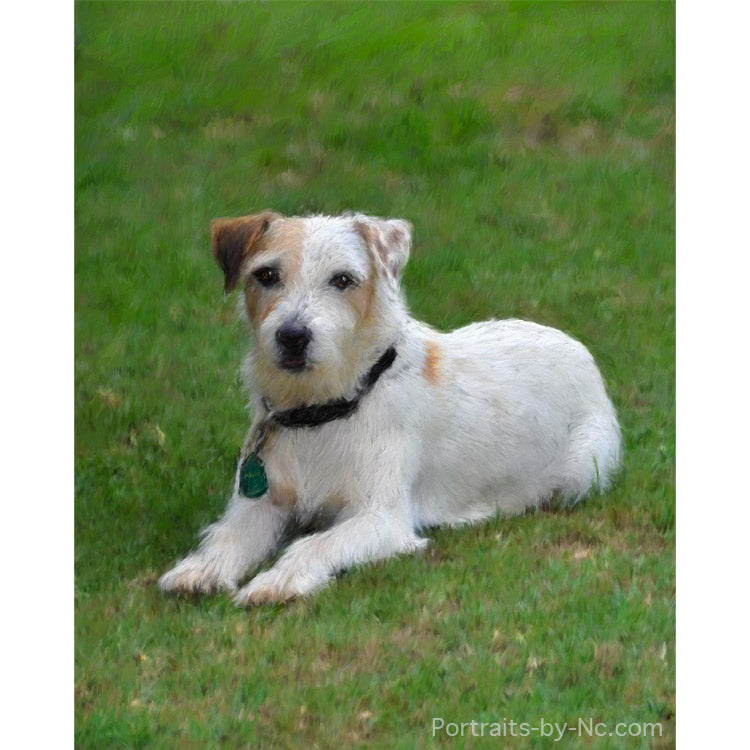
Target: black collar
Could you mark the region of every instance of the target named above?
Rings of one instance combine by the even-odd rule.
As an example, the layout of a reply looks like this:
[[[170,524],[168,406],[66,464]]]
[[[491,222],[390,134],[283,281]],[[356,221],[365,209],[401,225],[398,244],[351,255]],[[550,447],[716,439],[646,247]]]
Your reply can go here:
[[[353,398],[347,399],[341,398],[317,405],[299,407],[275,413],[264,400],[264,404],[269,411],[269,420],[283,427],[295,429],[315,427],[339,419],[346,418],[356,411],[360,401],[374,386],[383,373],[390,368],[396,358],[397,354],[395,347],[390,346],[362,379]]]

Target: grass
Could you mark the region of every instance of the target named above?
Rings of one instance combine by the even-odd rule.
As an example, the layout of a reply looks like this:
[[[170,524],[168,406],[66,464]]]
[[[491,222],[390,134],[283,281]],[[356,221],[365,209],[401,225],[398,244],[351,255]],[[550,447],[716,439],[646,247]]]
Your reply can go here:
[[[546,721],[661,722],[662,739],[605,737],[597,747],[668,747],[674,744],[674,379],[674,48],[674,6],[670,3],[565,4],[77,3],[75,16],[76,108],[75,712],[77,746],[84,748],[263,746],[463,747],[473,740],[431,735],[431,721]],[[209,220],[270,207],[290,214],[351,209],[407,218],[415,225],[415,246],[403,283],[414,315],[444,330],[487,317],[522,317],[561,328],[587,343],[599,362],[622,420],[627,454],[617,487],[570,510],[545,511],[462,530],[435,530],[428,553],[351,571],[318,597],[288,605],[240,611],[223,596],[193,601],[162,598],[155,586],[156,577],[195,543],[197,531],[222,512],[247,420],[237,367],[248,342],[207,247]],[[534,735],[508,740],[515,747],[538,747]],[[591,741],[569,735],[566,747],[588,747]]]

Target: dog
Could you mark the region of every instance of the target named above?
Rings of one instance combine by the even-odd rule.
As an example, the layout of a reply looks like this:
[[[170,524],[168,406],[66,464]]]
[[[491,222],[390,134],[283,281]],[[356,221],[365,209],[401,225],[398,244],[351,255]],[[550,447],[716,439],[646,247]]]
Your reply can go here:
[[[434,526],[474,523],[498,514],[519,514],[556,497],[569,502],[608,487],[622,457],[618,419],[594,360],[584,345],[555,329],[520,320],[486,321],[444,334],[410,317],[399,282],[411,248],[412,228],[408,221],[355,214],[286,218],[272,211],[211,222],[212,253],[224,273],[226,294],[239,286],[254,344],[243,371],[254,397],[254,418],[238,462],[233,494],[223,517],[204,531],[199,547],[158,580],[164,592],[229,592],[240,607],[310,595],[349,567],[420,550],[428,543],[420,532]],[[317,529],[294,540],[268,570],[242,581],[278,551],[293,525]]]

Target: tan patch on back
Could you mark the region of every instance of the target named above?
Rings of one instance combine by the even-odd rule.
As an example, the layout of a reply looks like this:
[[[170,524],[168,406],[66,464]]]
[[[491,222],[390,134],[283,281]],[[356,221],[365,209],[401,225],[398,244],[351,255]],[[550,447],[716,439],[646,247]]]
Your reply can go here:
[[[431,385],[437,385],[441,377],[443,354],[442,350],[436,342],[432,341],[427,341],[425,348],[425,359],[422,371],[423,376]]]

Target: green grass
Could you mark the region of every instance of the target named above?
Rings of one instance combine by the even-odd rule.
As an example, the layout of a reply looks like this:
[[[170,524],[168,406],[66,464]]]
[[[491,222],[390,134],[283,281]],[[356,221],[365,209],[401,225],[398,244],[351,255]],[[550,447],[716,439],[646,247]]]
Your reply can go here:
[[[471,739],[430,738],[432,716],[451,721],[546,721],[663,722],[662,740],[603,738],[596,747],[668,747],[674,743],[674,356],[674,6],[669,3],[565,4],[158,4],[79,3],[75,8],[76,124],[75,702],[77,746],[86,748],[264,746],[464,747]],[[625,467],[616,488],[571,510],[542,512],[467,529],[434,531],[428,553],[348,572],[318,597],[284,606],[237,611],[224,595],[195,601],[162,598],[155,586],[156,577],[195,543],[197,531],[223,511],[247,419],[237,368],[248,342],[208,251],[209,220],[265,208],[293,214],[350,209],[408,218],[415,225],[415,247],[403,281],[413,314],[444,330],[487,317],[521,317],[562,328],[587,344],[599,362],[621,417],[626,446]],[[507,740],[515,747],[538,747],[541,739]],[[566,746],[590,746],[586,740],[569,737]]]

